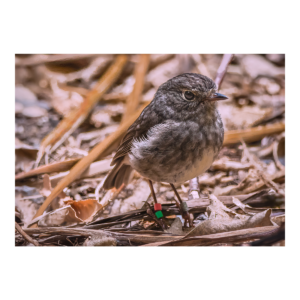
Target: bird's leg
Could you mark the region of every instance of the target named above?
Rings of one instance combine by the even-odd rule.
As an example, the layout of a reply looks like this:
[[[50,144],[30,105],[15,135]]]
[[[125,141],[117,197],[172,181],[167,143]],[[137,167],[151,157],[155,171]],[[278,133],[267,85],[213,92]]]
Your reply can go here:
[[[182,201],[175,187],[171,182],[170,184],[180,204],[179,208],[182,216],[185,221],[184,222],[184,226],[186,226],[188,221],[189,224],[189,227],[193,227],[193,224],[191,220],[190,215],[188,212],[188,208],[186,202]]]
[[[152,181],[149,179],[148,178],[148,182],[151,192],[151,194],[155,203],[157,203],[156,195],[155,194]]]
[[[163,229],[163,230],[167,228],[167,226],[163,220],[162,219],[163,217],[162,208],[161,204],[158,203],[156,197],[153,186],[152,182],[149,178],[148,181],[151,192],[151,194],[155,203],[154,206],[155,215]]]

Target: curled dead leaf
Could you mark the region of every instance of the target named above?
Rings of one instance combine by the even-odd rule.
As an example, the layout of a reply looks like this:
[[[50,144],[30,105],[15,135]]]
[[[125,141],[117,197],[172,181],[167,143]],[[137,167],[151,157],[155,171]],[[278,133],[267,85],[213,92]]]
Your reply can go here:
[[[66,206],[55,210],[42,216],[38,221],[38,227],[46,227],[67,226],[73,226],[79,224],[79,223],[84,224],[92,221],[97,212],[104,207],[100,204],[99,204],[97,200],[91,199],[82,200],[78,201],[70,200],[65,201]]]

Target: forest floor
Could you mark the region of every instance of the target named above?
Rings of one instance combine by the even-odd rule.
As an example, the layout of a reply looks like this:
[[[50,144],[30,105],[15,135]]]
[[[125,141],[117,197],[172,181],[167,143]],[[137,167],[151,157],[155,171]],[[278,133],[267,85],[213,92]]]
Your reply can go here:
[[[16,223],[15,246],[106,246],[110,245],[125,246],[232,246],[271,245],[284,246],[285,218],[285,56],[280,54],[254,55],[200,55],[196,54],[115,55],[69,55],[65,54],[45,55],[16,55],[15,66],[15,158],[15,219]],[[170,78],[186,72],[200,73],[218,81],[221,93],[230,99],[217,103],[225,128],[224,144],[217,159],[203,175],[176,187],[181,197],[187,204],[194,227],[185,226],[172,189],[167,183],[155,183],[154,188],[164,215],[163,221],[156,218],[153,211],[153,201],[147,181],[136,172],[128,185],[107,191],[102,186],[109,171],[112,158],[127,128],[136,119],[142,108],[151,101],[158,87]]]

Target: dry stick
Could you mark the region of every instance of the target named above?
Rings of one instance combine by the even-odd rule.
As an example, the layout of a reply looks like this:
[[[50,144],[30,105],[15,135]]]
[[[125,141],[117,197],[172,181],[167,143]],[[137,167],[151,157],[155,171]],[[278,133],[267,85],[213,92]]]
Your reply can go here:
[[[245,142],[253,142],[259,140],[268,135],[276,134],[285,131],[285,123],[279,122],[281,123],[277,123],[269,125],[246,129],[240,130],[234,130],[226,132],[225,133],[224,139],[223,146],[239,143],[242,138]]]
[[[218,69],[215,81],[217,88],[218,91],[220,87],[227,70],[228,66],[230,63],[233,57],[233,54],[224,54],[220,65]],[[191,199],[200,198],[200,188],[198,178],[197,176],[189,181],[189,200]]]
[[[92,162],[96,160],[101,155],[114,143],[125,134],[130,125],[136,120],[144,108],[144,106],[141,108],[119,127],[115,132],[110,135],[104,140],[92,149],[89,154],[81,159],[76,165],[72,167],[69,174],[61,180],[46,199],[35,215],[33,219],[34,219],[42,215],[45,210],[48,206],[63,190],[67,186],[80,176],[89,166]],[[32,226],[36,226],[36,224]]]
[[[24,231],[19,225],[16,221],[15,223],[15,227],[18,232],[29,242],[33,244],[35,246],[40,246],[40,245],[37,241],[32,238],[27,234]]]
[[[150,55],[148,54],[139,54],[139,59],[135,67],[134,74],[135,79],[135,83],[133,89],[131,93],[128,97],[126,103],[126,107],[125,112],[122,119],[122,122],[126,121],[136,110],[139,104],[141,95],[143,91],[145,78],[149,65],[150,59]]]
[[[41,166],[35,169],[25,172],[20,173],[15,176],[15,180],[25,179],[26,178],[30,177],[47,173],[62,172],[70,170],[70,168],[74,166],[80,159],[81,158],[74,158],[76,159],[72,159],[64,161],[57,162]]]
[[[216,77],[215,82],[217,86],[217,90],[219,90],[225,75],[227,70],[228,66],[230,63],[233,57],[233,54],[224,54],[223,58],[219,67],[217,73]]]
[[[33,66],[46,63],[60,62],[76,60],[81,59],[91,58],[97,56],[99,56],[99,54],[53,54],[51,55],[36,55],[25,58],[21,58],[17,57],[15,59],[15,65],[18,66]]]
[[[48,151],[51,153],[65,141],[79,126],[86,118],[92,109],[100,99],[116,80],[120,74],[127,61],[127,55],[119,55],[114,62],[106,72],[99,80],[95,87],[88,94],[82,103],[80,107],[70,112],[58,125],[55,129],[42,140],[35,165],[36,168],[39,163],[45,152],[45,150],[49,145],[53,147]]]

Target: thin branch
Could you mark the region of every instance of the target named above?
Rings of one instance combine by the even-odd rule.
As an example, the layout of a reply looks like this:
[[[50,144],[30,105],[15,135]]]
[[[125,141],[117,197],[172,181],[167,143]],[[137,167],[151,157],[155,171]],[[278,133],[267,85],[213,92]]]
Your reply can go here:
[[[18,66],[33,66],[46,63],[60,62],[77,60],[80,59],[93,58],[91,57],[99,56],[99,54],[53,54],[47,55],[40,54],[42,55],[35,55],[28,57],[24,58],[16,57],[15,60],[15,65]]]
[[[40,246],[40,245],[37,241],[32,238],[26,233],[24,231],[19,225],[16,221],[15,223],[15,227],[16,229],[24,238],[25,239],[29,242],[33,244],[35,246]]]
[[[233,57],[233,54],[224,54],[223,58],[222,59],[221,63],[218,69],[216,77],[215,82],[217,86],[218,91],[219,90],[225,75],[227,70],[228,66],[230,63]]]
[[[239,130],[234,130],[225,132],[223,146],[239,143],[242,138],[245,142],[252,142],[260,140],[264,137],[269,135],[281,133],[281,132],[285,131],[285,123],[281,122],[280,123],[270,124],[272,125],[260,126],[258,127]]]
[[[150,55],[148,54],[141,54],[137,63],[134,71],[135,83],[132,91],[130,95],[128,96],[126,104],[126,109],[122,119],[122,123],[123,122],[129,118],[136,110],[139,104],[142,93],[143,92],[145,77],[147,73],[148,67],[149,69]]]

